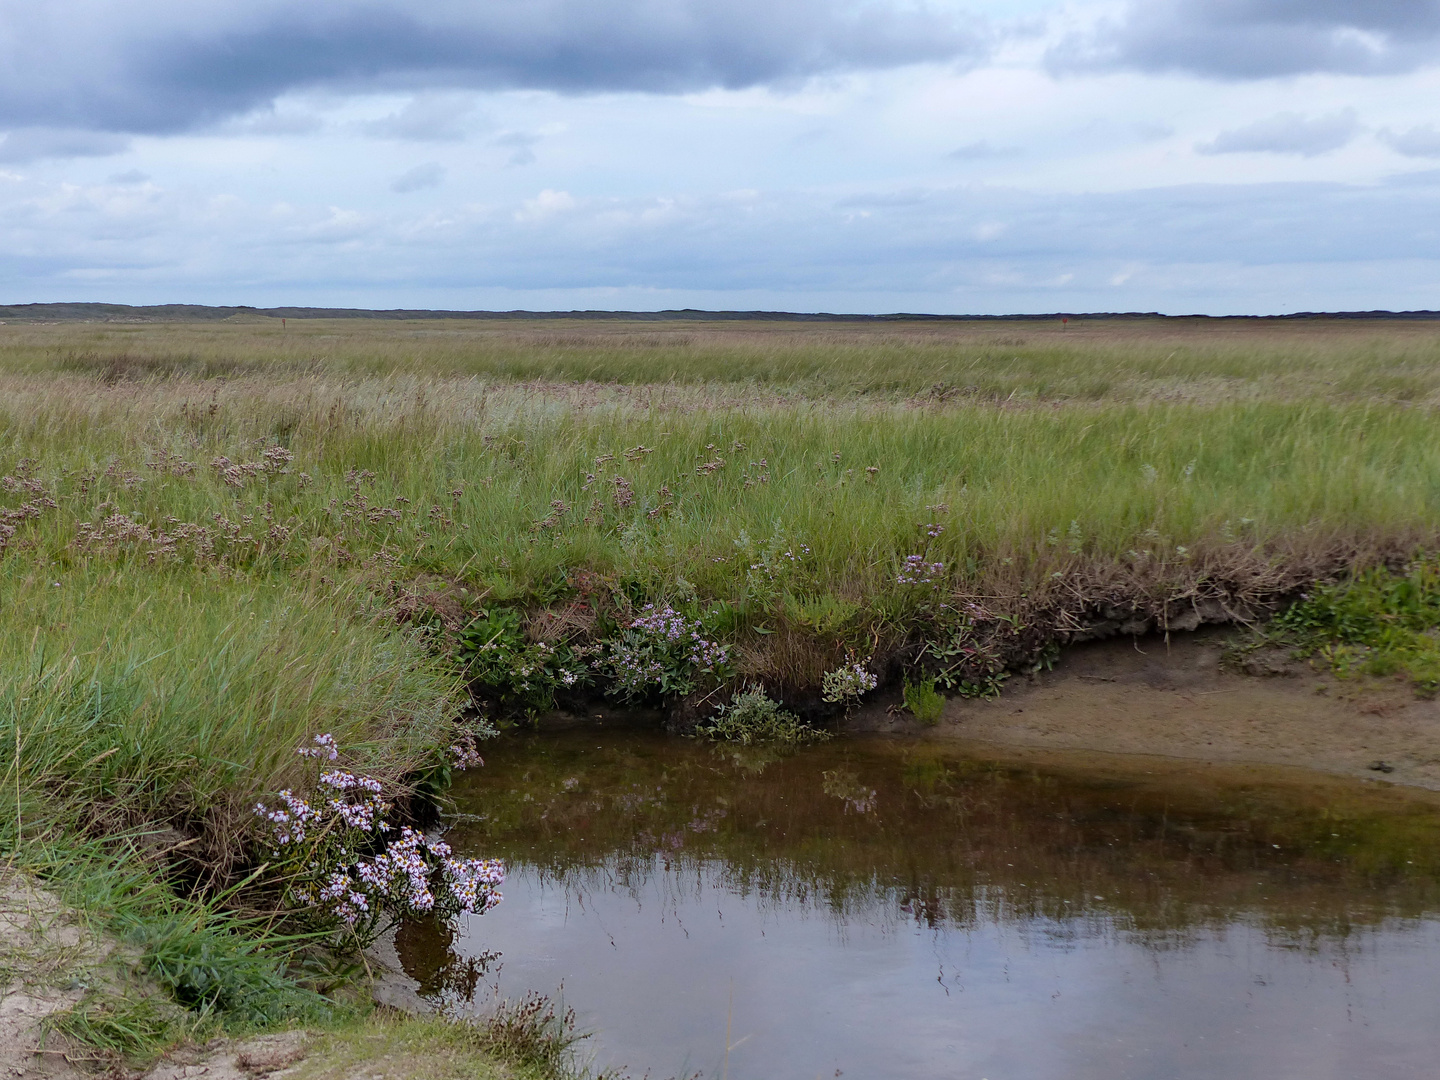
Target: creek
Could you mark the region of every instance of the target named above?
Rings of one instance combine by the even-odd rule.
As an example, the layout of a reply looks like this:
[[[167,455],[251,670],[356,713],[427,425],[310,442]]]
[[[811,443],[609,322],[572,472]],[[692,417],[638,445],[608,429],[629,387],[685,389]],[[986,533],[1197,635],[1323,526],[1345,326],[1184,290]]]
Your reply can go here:
[[[1256,770],[1164,770],[995,761],[940,741],[861,736],[794,750],[736,747],[608,728],[505,738],[486,747],[487,766],[459,780],[447,838],[460,854],[504,858],[509,871],[501,905],[451,932],[427,923],[403,926],[396,944],[405,969],[430,999],[460,1013],[533,990],[561,998],[591,1035],[581,1046],[597,1067],[619,1065],[657,1077],[695,1074],[730,1080],[932,1080],[1171,1080],[1297,1077],[1340,1080],[1432,1077],[1440,1051],[1440,819],[1435,803],[1375,784],[1283,777]]]

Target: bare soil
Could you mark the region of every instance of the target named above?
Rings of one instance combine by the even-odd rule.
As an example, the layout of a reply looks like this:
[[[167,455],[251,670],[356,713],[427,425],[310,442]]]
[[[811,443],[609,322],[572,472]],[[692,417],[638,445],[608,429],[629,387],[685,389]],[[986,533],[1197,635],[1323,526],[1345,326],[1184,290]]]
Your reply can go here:
[[[1095,641],[1066,649],[1054,670],[1011,680],[998,700],[951,700],[930,736],[1016,750],[1077,751],[1170,758],[1199,763],[1278,765],[1440,791],[1440,701],[1419,699],[1409,685],[1394,681],[1341,680],[1277,649],[1254,654],[1238,666],[1221,665],[1226,633],[1202,633]],[[881,706],[856,714],[853,725],[860,730],[916,731],[914,720]]]
[[[115,941],[87,926],[84,920],[26,875],[0,866],[0,1080],[178,1080],[203,1077],[207,1080],[256,1080],[261,1077],[318,1080],[454,1080],[500,1080],[512,1074],[486,1057],[450,1046],[426,1029],[409,1030],[382,1009],[364,1026],[344,1033],[281,1032],[242,1040],[218,1039],[204,1045],[181,1045],[146,1068],[135,1071],[117,1059],[42,1033],[44,1018],[78,1004],[89,990],[117,983],[116,965],[132,960]]]

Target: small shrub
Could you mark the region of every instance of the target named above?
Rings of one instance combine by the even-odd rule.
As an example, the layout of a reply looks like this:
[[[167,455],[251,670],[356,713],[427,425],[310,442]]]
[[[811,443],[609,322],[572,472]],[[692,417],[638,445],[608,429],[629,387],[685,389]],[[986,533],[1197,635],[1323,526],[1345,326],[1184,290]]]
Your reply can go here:
[[[1008,676],[1004,662],[995,651],[974,637],[967,624],[938,640],[927,641],[921,655],[931,657],[937,668],[933,682],[959,697],[991,699],[998,696]]]
[[[1440,560],[1432,557],[1415,561],[1402,575],[1379,568],[1360,573],[1347,582],[1317,587],[1273,621],[1268,632],[1270,639],[1292,646],[1300,657],[1317,657],[1341,677],[1403,675],[1421,695],[1433,695],[1440,687]]]
[[[229,1028],[262,1029],[332,1019],[337,1006],[314,990],[296,984],[286,965],[294,942],[282,938],[268,943],[280,947],[266,951],[267,937],[262,928],[202,911],[196,913],[177,913],[168,918],[136,920],[124,935],[128,942],[140,948],[144,972],[179,1004],[203,1017],[213,1017]],[[132,1028],[148,1016],[156,1023],[159,1017],[142,1008],[102,1013],[87,1023],[105,1022],[114,1034],[122,1023]]]
[[[735,742],[745,745],[763,742],[797,743],[829,739],[829,733],[810,727],[767,696],[763,688],[753,687],[733,696],[730,704],[721,706],[713,719],[697,727],[697,734],[716,740]]]
[[[615,638],[605,643],[600,666],[613,682],[610,693],[627,701],[638,701],[656,692],[664,696],[689,694],[696,689],[702,674],[722,679],[729,666],[728,650],[717,642],[707,639],[698,620],[688,618],[667,605],[658,609],[647,604],[641,614]]]
[[[852,656],[851,662],[824,674],[822,678],[822,699],[828,703],[850,705],[858,701],[860,697],[878,687],[878,678]]]
[[[530,643],[523,635],[519,613],[513,609],[495,608],[475,619],[459,634],[458,654],[465,667],[467,678],[490,692],[503,707],[528,713],[540,712],[554,707],[556,692],[583,686],[590,679],[584,661],[577,651],[565,644]]]
[[[492,1012],[477,1022],[480,1047],[516,1065],[543,1071],[547,1075],[570,1075],[575,1045],[589,1036],[576,1030],[576,1015],[573,1009],[557,1005],[547,997],[532,991],[518,1002],[501,1001]]]
[[[904,683],[903,690],[904,704],[920,723],[930,726],[936,725],[941,717],[945,702],[944,696],[936,690],[934,677],[914,682],[907,678]]]

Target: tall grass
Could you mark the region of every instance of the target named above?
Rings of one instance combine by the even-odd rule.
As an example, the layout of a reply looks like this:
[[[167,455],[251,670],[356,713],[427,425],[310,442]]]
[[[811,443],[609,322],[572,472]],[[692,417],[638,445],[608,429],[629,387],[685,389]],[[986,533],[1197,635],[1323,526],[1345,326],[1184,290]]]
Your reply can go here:
[[[228,866],[237,834],[245,832],[251,797],[283,785],[296,771],[294,748],[319,731],[331,731],[378,774],[393,780],[433,764],[459,704],[457,688],[413,635],[365,611],[345,592],[323,595],[283,580],[254,581],[135,563],[61,567],[54,561],[8,558],[0,564],[0,775],[0,808],[15,834],[84,822],[100,832],[164,826],[203,838],[205,856]]]
[[[254,318],[221,323],[117,324],[0,324],[0,371],[23,373],[63,371],[121,380],[158,376],[204,378],[252,375],[356,377],[402,373],[441,378],[473,376],[496,380],[617,383],[626,385],[749,386],[784,395],[967,396],[990,400],[1213,400],[1274,396],[1340,399],[1433,400],[1440,385],[1440,342],[1433,322],[1262,322],[1247,320],[1086,320],[1081,322],[820,324],[433,320],[402,322],[359,320],[274,320]]]
[[[1440,517],[1440,437],[1427,411],[1374,403],[1117,404],[1102,408],[1000,409],[980,405],[714,404],[683,394],[637,401],[629,394],[534,391],[471,380],[392,378],[345,384],[320,379],[232,381],[222,386],[184,381],[110,387],[78,379],[12,381],[0,403],[0,469],[31,459],[31,474],[60,505],[18,525],[9,556],[27,566],[134,566],[133,575],[187,595],[183,568],[223,566],[254,580],[331,575],[383,555],[387,568],[451,575],[507,599],[539,588],[562,568],[584,567],[625,578],[658,595],[682,579],[703,593],[737,601],[768,591],[753,568],[771,546],[802,542],[811,550],[770,593],[836,592],[857,601],[888,603],[911,593],[894,580],[901,559],[921,549],[948,564],[955,582],[978,589],[1037,582],[1095,560],[1143,569],[1194,567],[1219,552],[1305,552],[1426,540]],[[179,523],[211,528],[219,554],[207,561],[182,539],[173,553],[122,524],[100,528],[117,515],[158,534]],[[268,445],[295,455],[284,468],[226,480],[213,460],[259,464]],[[617,497],[618,479],[634,493],[632,505]],[[7,501],[14,507],[33,497],[18,489]]]

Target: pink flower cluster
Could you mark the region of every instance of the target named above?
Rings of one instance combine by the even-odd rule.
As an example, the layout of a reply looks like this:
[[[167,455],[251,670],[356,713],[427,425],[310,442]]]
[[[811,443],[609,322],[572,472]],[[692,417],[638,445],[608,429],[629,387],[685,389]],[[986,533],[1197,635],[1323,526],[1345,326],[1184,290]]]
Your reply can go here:
[[[641,616],[632,621],[631,628],[661,638],[666,644],[687,649],[690,662],[701,669],[712,669],[728,662],[728,652],[724,646],[706,639],[701,635],[699,622],[687,618],[667,605],[657,610],[653,604],[647,604]]]
[[[360,881],[369,888],[396,898],[409,910],[422,913],[432,911],[435,905],[435,897],[430,888],[431,869],[423,854],[423,849],[429,846],[424,836],[408,827],[404,827],[398,840],[392,841],[382,853],[369,862],[361,861],[355,864],[355,872]],[[442,842],[436,842],[448,855],[450,848]]]
[[[336,871],[331,873],[316,895],[318,903],[329,905],[331,912],[352,928],[362,917],[370,912],[369,896],[354,889],[352,880],[348,874],[342,871]]]
[[[358,777],[353,774],[343,770],[334,770],[321,774],[320,779],[321,784],[339,791],[362,790],[376,795],[380,794],[382,787],[380,782],[368,777]]]
[[[443,841],[430,839],[406,826],[399,838],[388,845],[386,850],[372,860],[355,863],[355,874],[363,884],[397,900],[409,911],[423,913],[435,910],[436,898],[432,888],[435,868],[432,859],[438,862],[441,880],[459,912],[483,913],[498,904],[502,897],[497,887],[505,880],[504,864],[497,860],[455,859],[451,847]]]
[[[319,774],[315,805],[288,789],[278,792],[278,809],[258,802],[254,812],[269,824],[277,858],[294,867],[300,881],[293,894],[307,906],[322,909],[358,934],[373,933],[382,915],[434,913],[443,916],[487,911],[502,899],[497,887],[504,879],[504,866],[496,860],[456,860],[449,845],[406,827],[373,858],[356,860],[351,851],[371,849],[375,839],[392,828],[385,820],[390,805],[383,800],[381,782],[337,767]],[[304,757],[338,760],[339,749],[332,735],[316,736],[315,747],[302,747],[299,752]],[[466,734],[451,751],[466,763],[481,764],[473,736]]]
[[[279,845],[299,844],[306,838],[306,827],[318,821],[322,815],[304,799],[295,795],[288,788],[277,793],[277,798],[285,805],[284,809],[270,809],[262,803],[256,803],[255,813],[271,824],[275,842]]]
[[[445,878],[462,911],[468,913],[484,913],[501,901],[502,895],[498,887],[505,879],[505,870],[502,861],[473,859],[461,860],[447,858],[444,863]]]
[[[454,767],[459,770],[464,770],[485,765],[484,761],[479,753],[474,736],[467,733],[461,737],[456,744],[449,747]]]

